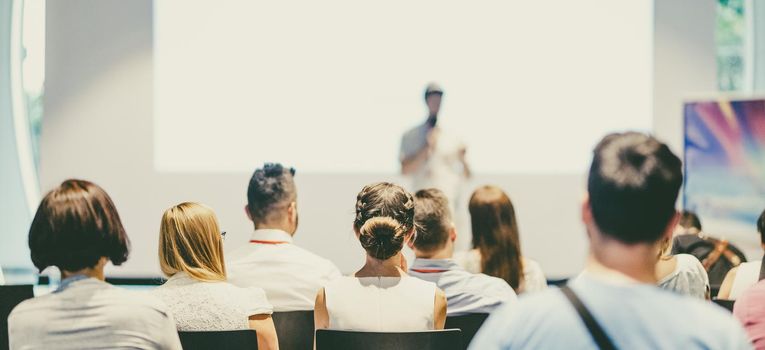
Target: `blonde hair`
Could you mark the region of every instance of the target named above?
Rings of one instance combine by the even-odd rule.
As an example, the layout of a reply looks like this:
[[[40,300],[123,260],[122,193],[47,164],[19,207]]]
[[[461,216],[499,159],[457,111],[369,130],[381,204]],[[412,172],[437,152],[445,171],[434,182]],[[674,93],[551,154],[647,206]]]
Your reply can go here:
[[[159,239],[159,261],[162,272],[168,276],[172,276],[179,272],[186,272],[190,277],[202,281],[219,281],[226,280],[225,266],[223,256],[223,245],[218,223],[215,213],[209,208],[201,204],[189,202],[184,202],[168,209],[164,212],[161,223]]]

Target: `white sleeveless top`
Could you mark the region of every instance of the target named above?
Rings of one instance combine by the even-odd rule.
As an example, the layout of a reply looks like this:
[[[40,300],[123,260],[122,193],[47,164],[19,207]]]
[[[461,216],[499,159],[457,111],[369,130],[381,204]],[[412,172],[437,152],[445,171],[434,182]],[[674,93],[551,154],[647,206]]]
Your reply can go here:
[[[751,262],[746,262],[739,265],[736,274],[728,300],[735,300],[746,290],[758,282],[760,273],[761,261],[753,261]]]
[[[337,330],[369,331],[374,332],[398,332],[434,330],[435,297],[437,288],[435,284],[408,276],[396,277],[366,277],[360,278],[344,276],[329,283],[325,288],[325,297],[329,318],[329,328]]]
[[[166,283],[151,292],[167,305],[175,320],[178,331],[221,331],[249,329],[249,317],[253,315],[272,313],[272,306],[268,301],[263,290],[255,287],[241,288],[226,282],[205,282],[194,279],[184,272],[179,272],[168,279]]]

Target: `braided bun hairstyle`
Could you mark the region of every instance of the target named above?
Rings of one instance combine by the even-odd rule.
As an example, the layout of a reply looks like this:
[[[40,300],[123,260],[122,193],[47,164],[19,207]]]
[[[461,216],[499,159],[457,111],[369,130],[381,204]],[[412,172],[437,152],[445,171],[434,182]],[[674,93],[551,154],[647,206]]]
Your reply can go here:
[[[370,256],[382,260],[389,259],[401,251],[406,236],[414,230],[414,201],[412,195],[401,187],[392,183],[381,182],[365,186],[358,195],[355,210],[356,214],[354,222],[354,228],[359,236],[360,243]]]

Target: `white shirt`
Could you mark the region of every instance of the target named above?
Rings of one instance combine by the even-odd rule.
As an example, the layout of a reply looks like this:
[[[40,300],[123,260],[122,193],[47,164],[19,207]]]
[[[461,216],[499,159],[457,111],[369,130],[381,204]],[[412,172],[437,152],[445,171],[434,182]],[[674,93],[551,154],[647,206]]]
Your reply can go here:
[[[434,283],[407,276],[400,277],[342,277],[334,280],[325,287],[325,297],[329,320],[329,328],[337,330],[367,331],[372,332],[395,332],[424,331],[434,329],[435,300],[437,288]]]
[[[0,268],[0,285],[4,285],[5,283],[4,277],[1,265]]]
[[[694,256],[687,254],[678,254],[674,256],[677,259],[676,266],[673,272],[661,279],[658,284],[661,288],[677,292],[684,295],[688,295],[702,299],[706,299],[709,286],[709,282],[707,273],[700,261]]]
[[[9,329],[10,349],[181,349],[180,343],[174,321],[166,306],[159,300],[147,292],[131,291],[118,288],[99,280],[82,276],[74,276],[63,280],[60,287],[51,293],[24,301],[13,310],[9,317]]]
[[[541,291],[547,289],[547,281],[541,266],[534,260],[522,257],[524,281],[520,289],[519,294],[535,292]],[[479,249],[473,249],[465,252],[456,253],[454,257],[455,261],[467,271],[473,273],[481,273],[481,255]]]
[[[205,282],[194,279],[184,272],[179,272],[168,279],[166,283],[151,292],[165,303],[174,317],[178,331],[221,331],[249,329],[249,316],[272,313],[272,307],[269,303],[263,290],[255,287],[241,288],[226,282]]]
[[[466,145],[456,136],[440,127],[434,129],[438,134],[434,150],[426,162],[412,174],[412,191],[429,188],[436,188],[442,190],[449,200],[456,205],[464,178],[464,167],[460,160],[460,152]],[[427,136],[431,128],[425,123],[412,128],[402,136],[400,152],[400,161],[412,156],[427,146]]]
[[[417,258],[410,267],[409,274],[414,277],[435,283],[445,293],[448,305],[447,310],[447,316],[454,316],[475,313],[490,313],[503,303],[517,301],[516,293],[508,283],[502,279],[482,274],[475,274],[466,271],[451,259],[423,259]]]
[[[745,291],[759,281],[759,277],[761,265],[761,260],[759,261],[746,262],[739,265],[736,274],[730,293],[729,300],[736,300]]]
[[[281,312],[303,310],[313,310],[317,293],[324,286],[332,280],[341,276],[340,271],[333,263],[293,244],[292,235],[280,230],[256,230],[253,234],[249,244],[227,255],[226,262],[228,279],[229,283],[242,287],[258,287],[263,289],[275,312]]]

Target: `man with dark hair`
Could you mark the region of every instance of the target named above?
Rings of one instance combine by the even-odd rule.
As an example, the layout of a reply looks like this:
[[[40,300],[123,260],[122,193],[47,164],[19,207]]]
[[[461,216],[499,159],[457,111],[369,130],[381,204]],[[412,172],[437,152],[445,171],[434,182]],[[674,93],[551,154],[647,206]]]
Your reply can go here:
[[[504,302],[516,302],[516,294],[509,284],[502,279],[482,274],[473,274],[464,270],[452,259],[457,232],[451,218],[449,203],[443,192],[437,189],[424,189],[415,193],[415,218],[416,236],[414,240],[407,243],[414,252],[416,257],[409,271],[412,276],[428,281],[434,282],[446,294],[448,307],[447,312],[448,316],[453,316],[472,313],[490,313]]]
[[[262,168],[255,171],[250,180],[247,193],[248,202],[245,208],[246,215],[253,222],[255,230],[248,245],[237,250],[227,256],[228,282],[243,287],[255,286],[264,289],[268,300],[273,306],[276,312],[303,310],[313,310],[316,293],[331,280],[341,275],[336,266],[331,262],[293,244],[293,237],[298,227],[297,192],[294,180],[295,170],[276,163],[266,163]]]
[[[725,310],[705,301],[685,297],[657,288],[656,266],[661,241],[670,238],[677,220],[677,213],[674,206],[682,180],[681,162],[666,145],[645,134],[629,132],[608,135],[596,146],[588,180],[588,195],[581,207],[582,219],[586,227],[590,243],[590,255],[584,272],[567,286],[528,296],[512,307],[502,307],[492,314],[471,344],[471,349],[617,349],[750,349],[751,345],[741,327]]]
[[[460,138],[438,124],[442,98],[445,91],[437,84],[431,83],[426,86],[424,95],[425,103],[428,109],[428,116],[424,122],[407,131],[403,136],[401,141],[399,157],[402,175],[411,176],[413,191],[425,188],[437,188],[445,192],[448,198],[456,203],[459,194],[464,180],[472,175],[466,159],[466,146]]]

